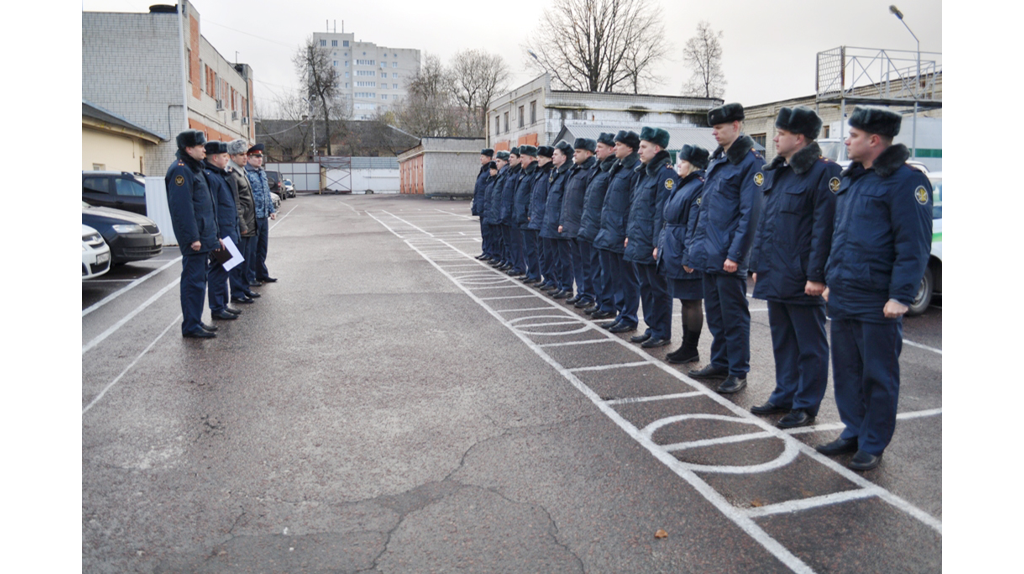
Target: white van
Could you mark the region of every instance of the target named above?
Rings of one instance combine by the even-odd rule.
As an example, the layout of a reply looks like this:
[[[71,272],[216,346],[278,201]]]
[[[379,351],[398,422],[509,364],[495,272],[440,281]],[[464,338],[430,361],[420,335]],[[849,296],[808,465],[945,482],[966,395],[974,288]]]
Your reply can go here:
[[[929,261],[918,292],[907,314],[909,316],[919,315],[927,309],[931,302],[933,294],[941,296],[942,274],[942,172],[932,172],[927,174],[933,188],[933,225],[932,246]]]

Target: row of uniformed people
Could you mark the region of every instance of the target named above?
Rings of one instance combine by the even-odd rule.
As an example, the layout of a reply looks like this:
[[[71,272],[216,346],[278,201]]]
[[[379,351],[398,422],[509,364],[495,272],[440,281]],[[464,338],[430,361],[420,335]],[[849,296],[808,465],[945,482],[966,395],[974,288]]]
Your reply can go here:
[[[483,258],[513,276],[519,275],[598,319],[616,317],[602,326],[618,333],[637,329],[637,307],[642,298],[647,331],[630,339],[648,348],[669,344],[673,296],[682,302],[683,345],[666,357],[675,364],[699,361],[697,346],[703,322],[702,299],[713,338],[710,364],[688,372],[693,377],[725,378],[715,389],[724,395],[744,390],[749,369],[749,312],[746,295],[748,269],[754,272],[756,298],[767,299],[776,368],[776,388],[765,403],[751,409],[757,414],[786,413],[777,423],[784,429],[810,424],[816,415],[827,384],[829,347],[825,332],[825,307],[830,287],[839,290],[830,301],[837,403],[846,428],[838,440],[818,448],[825,454],[856,452],[849,466],[860,471],[876,467],[895,425],[902,315],[912,300],[928,258],[931,230],[931,189],[926,177],[904,165],[908,151],[891,140],[899,132],[900,116],[885,109],[860,107],[851,116],[850,158],[855,162],[846,172],[822,156],[815,141],[822,120],[809,108],[783,108],[777,117],[776,160],[767,165],[742,130],[743,107],[734,103],[709,111],[708,120],[719,146],[713,154],[697,146],[683,145],[675,167],[669,162],[667,131],[656,128],[576,140],[570,168],[568,143],[540,149],[543,176],[524,186],[528,168],[508,166],[539,153],[529,145],[501,153],[490,163],[491,150],[484,150],[480,160],[495,169],[478,181],[479,210],[485,235]],[[488,207],[508,184],[533,198],[511,203],[530,206],[524,227],[519,220],[491,219]],[[517,257],[515,232],[535,223],[543,239],[538,263]],[[507,225],[501,238],[496,240],[495,226]],[[856,195],[844,192],[856,186],[867,189]],[[867,215],[872,223],[854,223]]]
[[[164,177],[172,225],[183,257],[183,267],[180,292],[183,317],[182,336],[190,338],[214,338],[218,327],[202,322],[204,299],[208,297],[212,318],[220,320],[234,320],[242,313],[229,305],[229,298],[236,303],[251,303],[260,296],[250,288],[256,284],[251,278],[255,272],[257,229],[257,219],[253,189],[242,167],[254,151],[243,139],[230,142],[206,141],[203,133],[196,130],[186,130],[177,136],[177,158]],[[230,238],[246,260],[228,271],[210,255],[213,251],[224,249],[224,238]]]

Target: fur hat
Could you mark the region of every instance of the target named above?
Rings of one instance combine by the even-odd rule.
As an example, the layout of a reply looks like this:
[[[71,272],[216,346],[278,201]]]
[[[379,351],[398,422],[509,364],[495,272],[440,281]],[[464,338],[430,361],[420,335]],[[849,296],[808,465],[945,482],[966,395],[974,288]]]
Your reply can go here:
[[[597,139],[597,143],[601,143],[614,148],[614,133],[606,133],[602,132]]]
[[[204,145],[207,141],[203,132],[196,130],[186,130],[176,135],[176,142],[179,149],[183,149],[200,145]]]
[[[496,170],[498,169],[495,161],[492,161],[488,162],[487,166],[489,170],[491,169]]]
[[[776,128],[803,135],[809,140],[815,140],[817,137],[822,125],[822,121],[818,115],[811,109],[805,106],[799,106],[792,108],[782,107],[779,112],[775,124]]]
[[[849,126],[869,133],[889,137],[894,137],[900,132],[902,116],[886,108],[871,106],[856,106],[849,119]]]
[[[205,145],[205,149],[207,154],[212,154],[227,153],[227,144],[223,142],[217,140],[208,141]]]
[[[247,149],[248,149],[248,145],[246,141],[242,139],[237,139],[227,143],[227,153],[232,155],[236,155],[245,154]]]
[[[554,150],[554,148],[550,146],[538,146],[538,156],[542,157],[551,158]]]
[[[519,147],[520,151],[520,156],[526,156],[537,157],[537,147],[529,145],[523,145]]]
[[[580,149],[594,153],[596,152],[596,141],[592,139],[588,138],[576,138],[573,145],[573,149]]]
[[[639,139],[643,141],[647,141],[659,146],[664,150],[668,147],[670,136],[666,130],[659,128],[643,127],[640,134]]]
[[[634,150],[634,151],[638,149],[640,140],[638,134],[632,131],[620,130],[613,140],[617,143],[621,142]]]
[[[517,147],[514,147],[509,151],[510,155],[514,155],[519,156],[520,154],[520,149],[517,145]]]
[[[558,149],[567,157],[572,157],[573,153],[573,147],[568,144],[565,140],[560,140],[554,147]]]
[[[745,119],[744,109],[742,105],[738,103],[730,103],[713,109],[708,112],[708,125],[712,127],[719,124],[728,123],[736,121],[741,121]]]
[[[485,148],[479,153],[482,155],[488,156],[489,157],[493,157],[494,155],[494,150],[489,148]]]
[[[264,143],[258,143],[248,148],[247,154],[252,155],[258,152],[261,154],[265,149]]]
[[[502,160],[507,162],[509,160],[510,154],[508,151],[501,150],[503,151],[500,151],[496,152],[496,159]]]
[[[678,154],[678,158],[688,162],[698,170],[702,170],[707,168],[709,161],[709,151],[699,146],[693,146],[686,144]]]

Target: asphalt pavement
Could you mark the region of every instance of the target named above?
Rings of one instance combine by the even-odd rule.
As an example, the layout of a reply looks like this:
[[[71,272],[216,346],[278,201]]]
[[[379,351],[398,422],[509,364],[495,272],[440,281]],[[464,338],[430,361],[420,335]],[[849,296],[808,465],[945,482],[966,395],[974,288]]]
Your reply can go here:
[[[830,386],[814,426],[784,432],[772,426],[779,416],[753,417],[748,407],[764,402],[775,384],[766,303],[751,299],[751,370],[746,391],[722,398],[711,383],[693,380],[663,358],[682,342],[676,301],[672,345],[648,351],[598,327],[584,314],[481,263],[479,226],[466,201],[440,201],[408,196],[302,196],[285,202],[271,230],[268,268],[279,281],[256,289],[263,295],[235,321],[219,321],[216,340],[182,339],[176,246],[147,262],[123,266],[83,285],[82,354],[82,569],[88,572],[933,572],[942,569],[942,300],[920,317],[905,319],[899,416],[895,436],[878,469],[859,474],[812,449],[837,437],[841,427]],[[712,340],[705,324],[699,351],[706,362]]]

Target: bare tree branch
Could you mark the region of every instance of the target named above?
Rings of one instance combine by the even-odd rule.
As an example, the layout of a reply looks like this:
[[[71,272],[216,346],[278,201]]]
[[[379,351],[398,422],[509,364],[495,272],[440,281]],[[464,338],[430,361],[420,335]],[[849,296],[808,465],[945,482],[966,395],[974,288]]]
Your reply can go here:
[[[455,54],[449,67],[455,99],[465,110],[465,125],[459,130],[469,136],[483,136],[485,129],[487,104],[496,94],[504,91],[511,77],[511,71],[501,55],[491,55],[479,50],[464,50]]]
[[[331,156],[332,127],[336,132],[339,128],[339,120],[346,118],[349,104],[344,101],[339,88],[340,74],[332,64],[329,51],[320,47],[311,35],[292,58],[308,101],[311,101],[313,118],[321,118],[323,122],[327,154]]]
[[[721,65],[721,61],[723,52],[720,41],[723,36],[723,32],[714,33],[707,21],[700,21],[697,26],[697,34],[688,40],[683,52],[685,62],[693,69],[693,73],[683,88],[684,95],[712,98],[720,98],[724,93],[724,89],[727,84]]]

